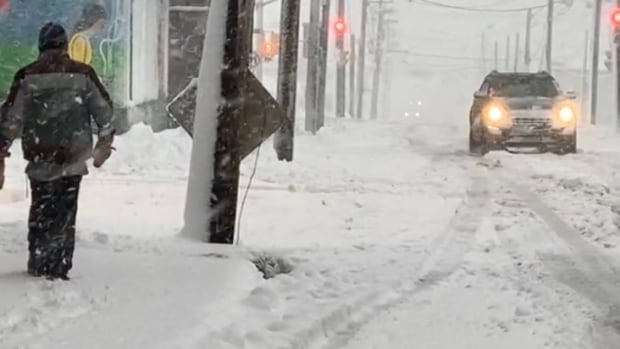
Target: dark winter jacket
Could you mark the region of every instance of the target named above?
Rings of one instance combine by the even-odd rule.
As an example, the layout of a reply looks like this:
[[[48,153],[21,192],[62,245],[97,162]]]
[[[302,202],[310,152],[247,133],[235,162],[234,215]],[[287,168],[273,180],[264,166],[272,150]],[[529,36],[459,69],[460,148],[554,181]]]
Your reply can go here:
[[[40,56],[38,60],[17,72],[7,99],[0,109],[0,148],[8,148],[15,138],[21,135],[24,158],[29,162],[27,172],[30,177],[40,181],[53,180],[63,177],[78,175],[83,175],[87,173],[86,161],[92,156],[93,144],[91,118],[97,123],[100,139],[113,136],[111,121],[113,113],[111,99],[93,69],[89,66],[71,60],[66,51],[67,40],[63,28],[56,25],[48,25],[42,29],[39,40]]]

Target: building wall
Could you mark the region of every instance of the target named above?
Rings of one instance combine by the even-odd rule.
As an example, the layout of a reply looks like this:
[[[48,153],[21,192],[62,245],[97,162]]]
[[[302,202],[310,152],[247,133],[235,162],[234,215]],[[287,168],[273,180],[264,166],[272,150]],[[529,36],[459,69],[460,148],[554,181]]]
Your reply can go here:
[[[132,104],[137,105],[150,101],[158,99],[160,90],[160,83],[162,79],[159,68],[161,59],[159,46],[160,48],[160,15],[161,1],[157,0],[132,0],[132,19],[131,24],[132,40],[131,89],[129,98]]]
[[[79,19],[84,6],[94,0],[31,0],[25,1],[5,0],[8,5],[4,7],[0,15],[0,97],[7,94],[14,73],[18,68],[27,64],[36,59],[38,54],[37,43],[38,33],[43,24],[49,21],[60,23],[65,27],[69,34],[73,34],[73,28]],[[117,104],[124,105],[126,101],[127,74],[130,68],[127,63],[128,45],[127,16],[127,9],[122,5],[127,1],[119,0],[100,0],[94,2],[104,5],[108,13],[109,20],[104,33],[96,34],[91,38],[93,49],[93,66],[104,83],[109,90]]]

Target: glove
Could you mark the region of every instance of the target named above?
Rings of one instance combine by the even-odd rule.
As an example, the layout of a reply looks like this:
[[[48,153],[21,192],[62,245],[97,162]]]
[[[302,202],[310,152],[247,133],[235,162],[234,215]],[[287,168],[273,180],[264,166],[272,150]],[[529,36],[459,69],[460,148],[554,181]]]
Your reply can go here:
[[[4,185],[5,179],[5,174],[4,176],[5,168],[5,157],[0,154],[0,190],[2,190]]]
[[[112,151],[116,150],[112,145],[112,140],[113,142],[112,136],[108,138],[100,138],[97,143],[93,152],[93,160],[94,158],[93,164],[96,168],[100,168],[107,161],[111,155]]]
[[[5,180],[5,158],[10,156],[10,153],[6,150],[0,149],[0,191],[1,189],[2,191]]]

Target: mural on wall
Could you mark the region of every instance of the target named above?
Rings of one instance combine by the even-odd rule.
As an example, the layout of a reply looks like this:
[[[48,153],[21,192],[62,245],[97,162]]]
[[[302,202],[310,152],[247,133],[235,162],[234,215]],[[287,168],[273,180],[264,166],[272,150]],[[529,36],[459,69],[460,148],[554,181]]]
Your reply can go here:
[[[43,24],[51,20],[64,25],[70,37],[70,53],[73,58],[93,66],[103,82],[110,91],[117,104],[123,105],[126,100],[126,91],[128,66],[129,40],[127,33],[129,15],[127,2],[122,0],[30,0],[26,1],[8,0],[0,0],[0,98],[7,95],[13,75],[17,69],[35,60],[38,54],[37,43],[38,33]]]

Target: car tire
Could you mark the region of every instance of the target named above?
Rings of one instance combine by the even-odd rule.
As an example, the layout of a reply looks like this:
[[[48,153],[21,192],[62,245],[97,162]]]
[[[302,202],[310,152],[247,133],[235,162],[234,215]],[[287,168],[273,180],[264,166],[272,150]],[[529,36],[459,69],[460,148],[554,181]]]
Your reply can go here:
[[[562,146],[558,152],[558,154],[563,155],[572,154],[576,154],[577,152],[577,136],[575,133],[566,144]]]
[[[484,156],[488,151],[488,149],[484,141],[484,139],[481,143],[478,142],[474,139],[472,130],[470,130],[469,135],[469,151],[471,155]]]

